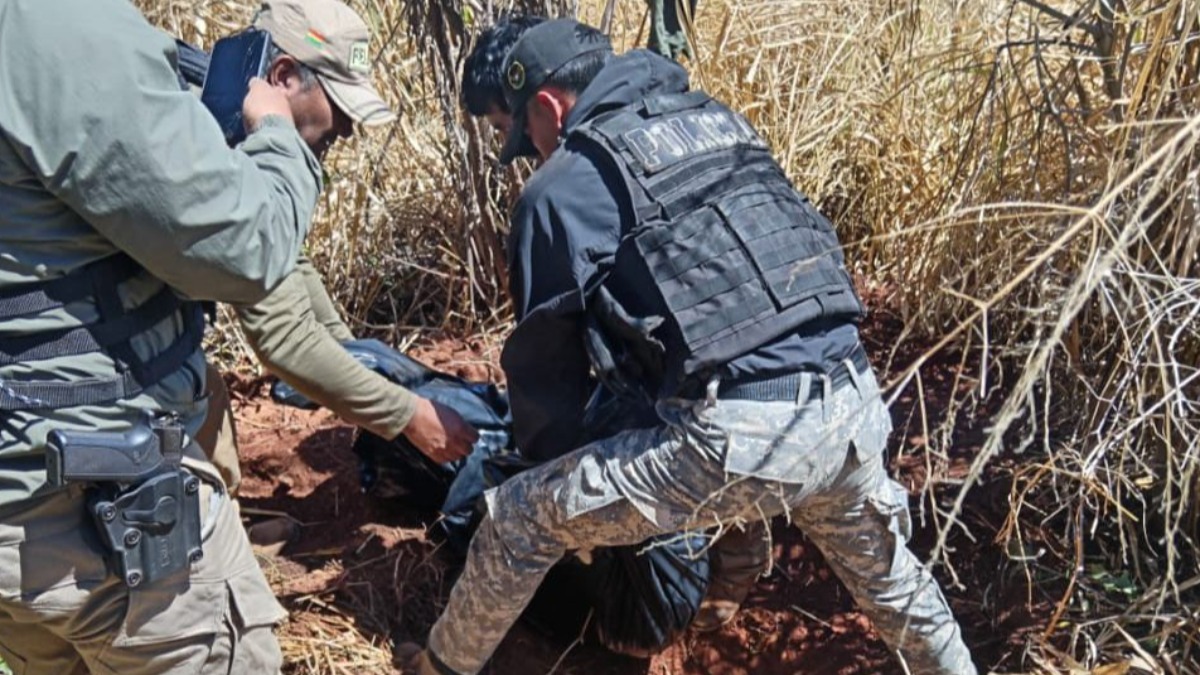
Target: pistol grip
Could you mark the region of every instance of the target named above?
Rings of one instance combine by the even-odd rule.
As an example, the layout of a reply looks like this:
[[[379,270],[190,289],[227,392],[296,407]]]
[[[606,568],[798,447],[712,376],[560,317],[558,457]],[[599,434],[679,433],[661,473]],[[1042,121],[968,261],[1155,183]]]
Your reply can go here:
[[[163,458],[156,435],[147,426],[139,425],[122,434],[114,433],[54,430],[47,436],[47,479],[52,485],[59,486],[72,481],[98,482],[107,481],[130,483],[141,481],[157,472],[163,463]]]

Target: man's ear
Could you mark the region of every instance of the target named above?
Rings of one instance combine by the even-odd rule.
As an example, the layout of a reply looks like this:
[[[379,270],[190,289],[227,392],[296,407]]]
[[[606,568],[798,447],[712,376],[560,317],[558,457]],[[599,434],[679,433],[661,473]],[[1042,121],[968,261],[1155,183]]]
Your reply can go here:
[[[551,89],[541,89],[534,93],[533,103],[543,110],[547,114],[548,118],[556,123],[560,126],[565,123],[567,109],[563,100],[556,92]]]
[[[282,88],[289,91],[301,89],[302,83],[297,60],[287,54],[278,56],[268,67],[266,78],[271,85]]]

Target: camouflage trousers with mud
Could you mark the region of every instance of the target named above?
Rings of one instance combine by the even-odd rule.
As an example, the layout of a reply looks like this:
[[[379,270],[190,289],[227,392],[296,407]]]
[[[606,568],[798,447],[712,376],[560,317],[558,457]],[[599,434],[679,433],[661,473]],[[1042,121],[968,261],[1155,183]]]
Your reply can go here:
[[[852,381],[833,390],[827,380],[817,395],[781,402],[722,400],[659,402],[661,426],[628,431],[594,443],[520,475],[487,494],[489,512],[474,537],[464,571],[430,637],[429,652],[448,669],[468,675],[479,672],[531,598],[548,569],[570,551],[637,543],[659,534],[706,527],[726,528],[783,514],[822,550],[826,559],[910,673],[972,675],[976,672],[956,621],[931,573],[906,546],[910,531],[907,491],[887,475],[882,456],[891,423],[873,374],[851,368]],[[797,391],[811,391],[804,382]]]

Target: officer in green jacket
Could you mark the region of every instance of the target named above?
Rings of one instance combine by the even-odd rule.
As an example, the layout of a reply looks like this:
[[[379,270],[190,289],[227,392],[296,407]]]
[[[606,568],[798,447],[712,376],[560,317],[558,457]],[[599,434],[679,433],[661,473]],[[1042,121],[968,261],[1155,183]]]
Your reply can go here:
[[[246,339],[267,369],[342,418],[388,440],[403,435],[435,462],[452,461],[468,454],[477,436],[453,409],[416,395],[363,366],[338,344],[355,337],[341,319],[316,270],[303,255],[292,273],[265,298],[255,303],[234,305]],[[369,29],[360,17],[340,0],[274,0],[264,3],[254,25],[271,34],[274,47],[267,80],[286,93],[296,118],[317,121],[312,134],[302,134],[319,159],[338,137],[350,136],[354,122],[368,127],[393,121],[396,117],[370,83]],[[210,370],[210,387],[216,399],[227,404],[213,408],[198,439],[232,489],[240,479],[234,423],[220,379]]]
[[[20,673],[277,673],[282,658],[271,628],[285,615],[265,582],[219,477],[191,442],[183,451],[191,504],[198,504],[202,556],[170,575],[142,584],[116,574],[112,542],[102,543],[97,520],[86,506],[97,486],[73,481],[60,486],[47,482],[47,436],[52,432],[128,432],[147,413],[173,413],[190,438],[206,415],[202,315],[196,299],[251,304],[262,300],[294,268],[321,186],[320,166],[307,141],[318,127],[295,114],[282,91],[256,80],[243,106],[249,135],[238,151],[229,149],[209,112],[178,84],[174,41],[149,25],[127,0],[4,0],[0,10],[0,201],[0,657]],[[126,510],[121,517],[171,527],[161,516],[184,512],[165,499],[145,511]],[[137,483],[106,488],[137,490]]]

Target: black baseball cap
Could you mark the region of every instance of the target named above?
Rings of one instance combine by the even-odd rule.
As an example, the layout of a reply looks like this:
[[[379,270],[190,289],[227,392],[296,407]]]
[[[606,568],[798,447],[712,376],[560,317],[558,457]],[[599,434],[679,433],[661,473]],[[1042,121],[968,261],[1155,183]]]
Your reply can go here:
[[[550,76],[574,59],[598,51],[612,52],[611,41],[601,33],[572,19],[558,19],[544,22],[527,30],[512,47],[502,65],[504,97],[514,120],[500,156],[501,163],[507,164],[517,157],[527,154],[532,144],[525,130],[525,115],[528,101]]]

